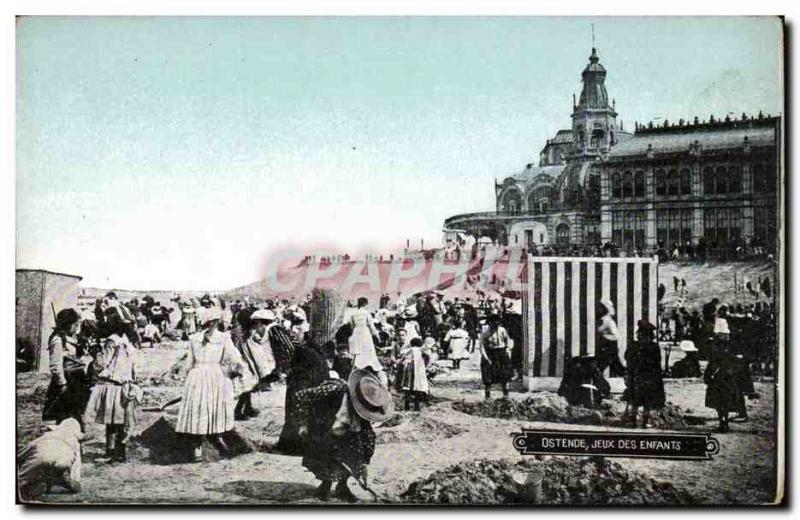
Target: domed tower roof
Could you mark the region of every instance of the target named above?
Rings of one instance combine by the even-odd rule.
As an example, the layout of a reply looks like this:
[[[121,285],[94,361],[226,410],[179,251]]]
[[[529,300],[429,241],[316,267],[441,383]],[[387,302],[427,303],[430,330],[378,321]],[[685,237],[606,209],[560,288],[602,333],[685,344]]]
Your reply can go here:
[[[580,101],[577,109],[592,109],[597,108],[602,109],[609,108],[608,95],[604,84],[606,73],[606,69],[600,64],[596,49],[593,47],[589,62],[582,73],[582,78],[583,86],[580,97]]]

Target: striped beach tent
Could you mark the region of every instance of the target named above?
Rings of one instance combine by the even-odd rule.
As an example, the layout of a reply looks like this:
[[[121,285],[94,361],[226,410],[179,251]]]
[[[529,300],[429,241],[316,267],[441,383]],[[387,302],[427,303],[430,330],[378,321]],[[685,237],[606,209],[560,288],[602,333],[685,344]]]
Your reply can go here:
[[[624,360],[625,347],[635,339],[635,325],[641,318],[658,326],[657,310],[658,261],[654,258],[556,257],[529,257],[523,269],[521,279],[525,285],[522,302],[524,345],[524,373],[527,378],[563,376],[565,363],[572,356],[595,354],[595,306],[602,299],[612,300],[616,311],[615,320],[618,326],[620,357]]]

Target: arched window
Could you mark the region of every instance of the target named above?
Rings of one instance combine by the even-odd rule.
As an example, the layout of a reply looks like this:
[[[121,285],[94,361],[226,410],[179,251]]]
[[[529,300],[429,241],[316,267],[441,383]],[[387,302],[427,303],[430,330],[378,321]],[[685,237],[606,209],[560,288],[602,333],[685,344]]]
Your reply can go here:
[[[663,170],[660,169],[655,171],[656,189],[656,194],[662,196],[667,194],[667,181],[665,173]]]
[[[522,205],[522,198],[518,190],[512,189],[507,191],[503,197],[501,205],[501,211],[515,213],[521,211]]]
[[[715,175],[713,169],[708,167],[703,170],[703,193],[707,195],[711,195],[715,193],[714,189],[715,183]]]
[[[668,182],[668,195],[674,196],[675,195],[679,195],[680,185],[680,181],[678,171],[673,169],[669,171]]]
[[[595,149],[599,147],[603,144],[604,138],[604,133],[602,129],[596,129],[592,131],[590,139],[590,148]]]
[[[741,193],[741,172],[738,166],[734,166],[729,168],[728,169],[728,193]]]
[[[529,193],[528,200],[528,211],[532,213],[539,213],[539,206],[538,201],[536,197],[536,191]]]
[[[633,185],[633,179],[631,171],[625,171],[623,178],[623,185],[622,194],[623,198],[628,198],[633,197],[634,188]]]
[[[685,168],[681,170],[680,177],[681,188],[680,189],[681,195],[691,195],[692,181],[691,174],[690,170]]]
[[[562,223],[557,226],[556,231],[556,243],[560,245],[566,245],[570,243],[569,236],[569,225]]]
[[[646,196],[645,177],[643,171],[636,171],[634,178],[634,196],[637,198],[643,198]]]
[[[716,187],[715,192],[718,194],[724,194],[728,193],[728,175],[727,171],[725,167],[721,167],[717,169],[716,176]]]
[[[615,173],[611,175],[611,180],[612,198],[622,198],[622,188],[621,177],[619,173]]]

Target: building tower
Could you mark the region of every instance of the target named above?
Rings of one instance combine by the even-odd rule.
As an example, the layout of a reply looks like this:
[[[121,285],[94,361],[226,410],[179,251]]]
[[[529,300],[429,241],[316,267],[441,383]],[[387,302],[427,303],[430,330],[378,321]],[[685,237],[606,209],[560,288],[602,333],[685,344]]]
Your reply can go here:
[[[582,81],[583,85],[578,104],[573,104],[572,123],[574,147],[570,159],[579,161],[596,158],[608,152],[615,143],[616,125],[616,118],[617,114],[614,109],[614,103],[609,104],[609,100],[605,85],[606,70],[599,62],[596,50],[593,46],[589,62],[582,73]]]

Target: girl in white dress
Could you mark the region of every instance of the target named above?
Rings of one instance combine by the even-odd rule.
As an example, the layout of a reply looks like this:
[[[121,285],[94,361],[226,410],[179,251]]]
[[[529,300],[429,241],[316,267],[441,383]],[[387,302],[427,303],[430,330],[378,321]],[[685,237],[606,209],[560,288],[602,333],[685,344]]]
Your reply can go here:
[[[246,368],[239,352],[235,347],[229,335],[218,330],[221,314],[218,308],[205,309],[202,318],[202,330],[191,336],[187,360],[189,368],[177,421],[176,432],[190,435],[194,446],[194,459],[199,460],[202,456],[202,440],[204,436],[215,436],[234,429],[234,411],[235,407],[233,383],[222,365],[230,365],[233,372],[242,374]]]
[[[460,320],[455,320],[453,324],[453,328],[448,331],[444,337],[443,341],[448,344],[450,352],[450,357],[453,363],[453,368],[457,371],[460,367],[460,362],[465,359],[469,359],[468,346],[470,342],[470,338],[469,334],[462,326]]]
[[[354,369],[362,369],[370,366],[377,372],[382,372],[382,366],[378,360],[373,340],[373,336],[378,337],[379,333],[374,324],[373,318],[367,308],[368,302],[367,298],[361,296],[358,300],[358,306],[351,316],[349,322],[352,328],[352,332],[348,341],[350,356],[354,359],[353,366]]]

